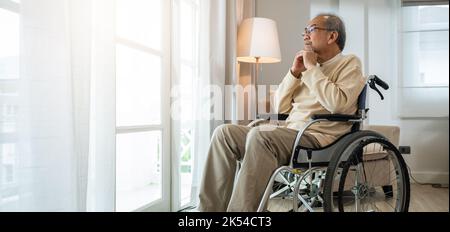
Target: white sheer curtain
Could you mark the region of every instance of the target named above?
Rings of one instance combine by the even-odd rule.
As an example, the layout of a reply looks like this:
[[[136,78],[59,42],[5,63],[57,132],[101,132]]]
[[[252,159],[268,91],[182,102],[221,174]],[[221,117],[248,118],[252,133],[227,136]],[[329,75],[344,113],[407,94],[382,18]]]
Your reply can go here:
[[[11,201],[10,206],[3,209],[17,211],[64,211],[77,209],[77,203],[78,191],[73,187],[77,184],[76,161],[75,151],[74,120],[72,98],[72,90],[70,46],[70,36],[67,30],[68,17],[66,1],[29,1],[21,1],[21,34],[20,83],[18,89],[17,136],[14,142],[17,147],[15,155],[16,160],[15,169],[16,179],[15,200]]]
[[[0,211],[114,211],[114,145],[115,141],[114,74],[113,19],[111,14],[112,2],[104,0],[22,0],[19,4],[18,11],[20,22],[20,75],[6,83],[11,87],[10,94],[0,93],[0,105],[13,109],[6,120],[4,112],[0,121],[0,147],[0,176],[8,175],[8,178],[0,178]]]
[[[193,137],[194,153],[193,167],[192,190],[191,200],[196,203],[205,161],[208,152],[211,133],[217,125],[223,123],[224,118],[223,109],[223,97],[225,81],[226,53],[226,36],[227,14],[227,5],[226,1],[213,1],[201,0],[199,46],[199,77],[196,82],[196,86],[197,90],[204,90],[208,88],[206,91],[198,91],[194,96],[194,115],[195,121]],[[221,96],[214,95],[215,100],[220,100],[220,102],[214,102],[210,97],[214,89],[221,91]],[[207,106],[214,105],[213,112]],[[211,117],[205,117],[205,115],[211,115]],[[218,110],[222,112],[214,111]]]
[[[86,203],[87,211],[115,211],[116,173],[116,158],[115,154],[116,150],[116,104],[115,51],[115,6],[114,1],[108,0],[85,0],[92,8],[92,19],[90,23],[92,27],[91,44],[90,50],[91,54],[90,70],[91,74],[89,78],[91,84],[90,88],[89,127],[89,149],[87,191],[86,190],[87,199]],[[82,171],[78,177],[83,177],[86,173]],[[85,164],[80,164],[79,168],[85,167]],[[84,137],[76,137],[77,141]],[[78,22],[80,18],[73,19]],[[74,3],[80,0],[72,0]],[[79,182],[84,183],[83,178]],[[84,193],[81,188],[81,193]]]
[[[223,88],[225,76],[225,41],[226,19],[226,1],[192,0],[173,0],[174,4],[173,13],[173,31],[172,38],[173,42],[172,53],[172,95],[173,99],[172,110],[172,152],[174,156],[173,162],[174,190],[174,210],[178,210],[187,205],[196,203],[204,163],[207,154],[211,132],[214,126],[214,113],[211,109],[212,100],[210,96],[214,87]],[[223,99],[219,95],[219,100]]]
[[[20,30],[20,72],[17,77],[4,80],[0,62],[0,114],[0,211],[115,211],[115,204],[115,76],[115,35],[114,0],[24,0],[20,1],[0,0],[0,8],[5,5],[14,10],[18,19],[16,27]],[[172,175],[175,184],[182,182],[181,171],[182,134],[187,131],[190,142],[190,171],[187,177],[189,202],[197,201],[198,191],[212,131],[225,120],[224,98],[225,84],[235,85],[239,82],[236,70],[235,49],[238,22],[244,17],[245,2],[253,2],[253,0],[214,1],[204,0],[185,0],[186,5],[194,7],[197,16],[191,16],[198,33],[184,30],[174,20],[171,51],[172,72],[170,77],[174,86],[188,83],[187,87],[190,104],[181,111],[184,119],[188,112],[192,116],[191,120],[172,120],[172,166],[174,171]],[[185,59],[182,46],[186,38],[183,33],[192,38],[192,59]],[[210,98],[213,89],[219,89],[218,98]],[[174,19],[178,17],[174,7],[171,11]],[[179,185],[171,188],[175,192],[181,189]],[[191,70],[191,78],[185,70]],[[184,194],[174,193],[176,197]],[[214,112],[210,109],[214,103]],[[172,199],[177,203],[181,199]]]
[[[236,118],[236,110],[237,100],[234,94],[226,91],[226,85],[234,86],[239,83],[236,56],[237,30],[239,24],[248,11],[252,11],[254,0],[239,0],[217,1],[200,0],[200,4],[201,8],[199,16],[200,27],[198,52],[199,56],[199,74],[194,85],[195,89],[193,111],[194,116],[193,133],[193,151],[194,153],[191,192],[191,203],[196,205],[198,200],[198,191],[201,183],[201,179],[206,158],[210,143],[210,138],[214,129],[225,122]],[[205,115],[211,115],[211,117],[205,117]],[[209,106],[213,106],[211,111]],[[213,88],[205,88],[209,86]]]

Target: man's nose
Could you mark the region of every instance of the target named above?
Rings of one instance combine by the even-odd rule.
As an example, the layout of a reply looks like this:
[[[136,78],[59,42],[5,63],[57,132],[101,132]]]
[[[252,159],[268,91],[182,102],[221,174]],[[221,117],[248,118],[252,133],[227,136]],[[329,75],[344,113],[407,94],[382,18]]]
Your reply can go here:
[[[310,40],[310,38],[309,34],[305,33],[304,32],[303,37],[304,41],[307,42],[305,41]]]

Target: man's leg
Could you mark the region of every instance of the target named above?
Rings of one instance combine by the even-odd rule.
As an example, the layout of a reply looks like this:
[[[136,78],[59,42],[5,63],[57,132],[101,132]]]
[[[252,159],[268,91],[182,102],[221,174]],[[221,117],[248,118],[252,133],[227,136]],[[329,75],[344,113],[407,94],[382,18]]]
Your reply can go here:
[[[199,194],[200,200],[198,210],[204,212],[222,212],[226,211],[233,188],[237,165],[237,160],[241,159],[245,152],[245,145],[246,137],[251,128],[243,126],[231,125],[224,125],[217,128],[213,135],[206,162]]]
[[[242,167],[237,180],[236,186],[231,198],[227,211],[238,212],[238,211],[251,212],[255,212],[258,207],[271,176],[276,169],[281,166],[289,163],[291,156],[292,150],[298,131],[282,127],[273,128],[271,131],[265,126],[254,128],[247,134],[246,148],[246,152],[243,160]],[[312,135],[306,134],[302,138],[300,144],[305,147],[315,148],[320,146],[319,142]]]

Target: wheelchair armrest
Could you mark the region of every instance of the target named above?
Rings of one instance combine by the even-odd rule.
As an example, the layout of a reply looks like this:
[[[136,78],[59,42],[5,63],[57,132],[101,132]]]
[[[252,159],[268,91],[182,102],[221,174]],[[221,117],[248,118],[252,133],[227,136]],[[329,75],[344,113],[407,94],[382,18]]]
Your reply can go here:
[[[313,120],[320,120],[324,119],[333,122],[347,122],[353,120],[359,120],[362,118],[357,115],[353,115],[335,114],[321,114],[317,115],[314,115],[310,118]]]
[[[286,121],[289,116],[290,115],[284,114],[261,114],[256,117],[259,119],[263,119],[273,121]]]

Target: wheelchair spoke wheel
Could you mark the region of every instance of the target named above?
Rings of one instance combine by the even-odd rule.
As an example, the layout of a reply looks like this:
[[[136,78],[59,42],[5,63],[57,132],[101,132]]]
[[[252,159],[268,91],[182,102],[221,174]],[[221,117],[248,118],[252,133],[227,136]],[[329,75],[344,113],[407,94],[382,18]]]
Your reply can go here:
[[[404,212],[408,211],[409,203],[409,178],[405,162],[397,149],[388,141],[382,137],[372,132],[365,131],[361,133],[351,142],[339,153],[335,154],[330,162],[327,172],[324,191],[325,202],[324,211],[352,212]]]

